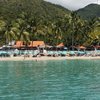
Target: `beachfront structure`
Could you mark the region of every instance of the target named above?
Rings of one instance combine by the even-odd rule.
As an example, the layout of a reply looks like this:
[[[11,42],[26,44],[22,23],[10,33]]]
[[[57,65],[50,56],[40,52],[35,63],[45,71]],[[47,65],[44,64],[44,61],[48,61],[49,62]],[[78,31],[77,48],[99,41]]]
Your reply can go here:
[[[44,41],[30,41],[30,45],[29,43],[28,47],[43,47],[44,49],[45,45]]]
[[[17,49],[24,47],[25,47],[24,42],[22,41],[16,41],[15,45],[11,46],[14,48],[18,48]]]
[[[31,41],[27,43],[22,41],[17,41],[16,40],[15,45],[11,46],[15,49],[17,49],[17,52],[19,49],[19,53],[15,53],[15,55],[21,54],[19,55],[28,54],[32,54],[36,56],[40,54],[44,54],[45,52],[44,47],[45,49],[45,45],[44,41]]]
[[[16,49],[23,48],[28,48],[41,47],[45,47],[45,45],[44,41],[31,41],[27,44],[22,41],[16,41],[15,45],[11,46],[14,48],[18,48]]]

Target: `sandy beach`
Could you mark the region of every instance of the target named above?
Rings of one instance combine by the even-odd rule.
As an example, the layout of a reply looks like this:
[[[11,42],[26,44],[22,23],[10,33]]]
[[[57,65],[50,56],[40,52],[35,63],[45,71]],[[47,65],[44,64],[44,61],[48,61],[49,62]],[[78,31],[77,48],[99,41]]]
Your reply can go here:
[[[75,57],[77,56],[71,57],[66,56],[64,57],[49,57],[45,56],[41,57],[26,57],[20,56],[22,57],[4,57],[0,58],[0,61],[37,61],[50,60],[71,60],[80,59],[84,60],[89,59],[89,60],[100,59],[100,57],[90,57],[92,56],[86,57],[87,56]]]

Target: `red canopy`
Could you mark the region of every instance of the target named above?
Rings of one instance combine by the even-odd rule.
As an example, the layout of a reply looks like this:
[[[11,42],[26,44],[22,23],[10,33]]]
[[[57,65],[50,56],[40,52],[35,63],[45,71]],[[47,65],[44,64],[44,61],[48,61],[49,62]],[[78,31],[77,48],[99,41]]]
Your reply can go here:
[[[61,44],[57,45],[57,47],[64,47],[64,44],[63,43],[59,43]]]

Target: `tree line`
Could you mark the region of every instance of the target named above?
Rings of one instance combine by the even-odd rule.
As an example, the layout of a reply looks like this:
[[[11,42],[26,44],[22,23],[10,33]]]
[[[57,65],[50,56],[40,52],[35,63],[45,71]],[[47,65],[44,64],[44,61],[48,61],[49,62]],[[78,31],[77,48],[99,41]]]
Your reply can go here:
[[[74,45],[83,45],[87,46],[92,45],[96,45],[100,43],[100,18],[95,18],[88,20],[84,20],[79,17],[76,12],[71,12],[70,14],[66,14],[62,17],[60,17],[56,19],[49,20],[44,17],[38,18],[32,15],[25,12],[22,12],[22,13],[18,15],[16,19],[13,19],[9,21],[5,19],[2,17],[0,17],[0,45],[6,44],[14,40],[16,41],[19,40],[24,41],[27,43],[29,43],[29,41],[39,40],[43,40],[46,44],[51,45],[56,45],[62,42],[68,47]]]

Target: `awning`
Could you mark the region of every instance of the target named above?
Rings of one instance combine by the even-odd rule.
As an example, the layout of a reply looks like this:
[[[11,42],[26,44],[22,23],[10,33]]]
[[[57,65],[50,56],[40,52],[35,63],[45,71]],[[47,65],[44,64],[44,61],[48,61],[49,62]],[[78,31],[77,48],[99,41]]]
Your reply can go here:
[[[61,43],[56,46],[58,47],[64,47],[64,45],[65,44]]]
[[[79,46],[78,49],[85,49],[87,48],[83,46]]]

